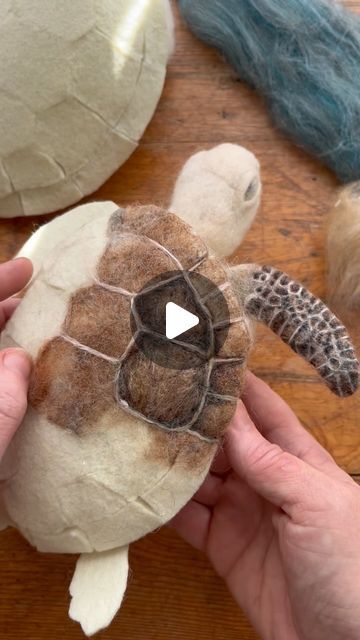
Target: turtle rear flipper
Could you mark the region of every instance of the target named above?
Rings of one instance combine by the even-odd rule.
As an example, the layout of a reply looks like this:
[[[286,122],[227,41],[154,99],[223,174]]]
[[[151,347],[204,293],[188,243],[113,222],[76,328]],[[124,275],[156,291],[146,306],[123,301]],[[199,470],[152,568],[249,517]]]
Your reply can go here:
[[[77,562],[75,572],[69,590],[72,598],[69,610],[69,618],[79,622],[85,634],[89,636],[108,626],[120,607],[126,588],[128,573],[128,545],[104,552],[85,553],[80,556]]]
[[[231,272],[234,288],[246,313],[265,324],[296,352],[313,365],[330,389],[339,396],[349,396],[357,390],[360,384],[360,366],[353,346],[345,328],[337,317],[328,309],[324,303],[309,292],[305,287],[282,272],[270,266],[261,266],[248,264],[232,267]]]

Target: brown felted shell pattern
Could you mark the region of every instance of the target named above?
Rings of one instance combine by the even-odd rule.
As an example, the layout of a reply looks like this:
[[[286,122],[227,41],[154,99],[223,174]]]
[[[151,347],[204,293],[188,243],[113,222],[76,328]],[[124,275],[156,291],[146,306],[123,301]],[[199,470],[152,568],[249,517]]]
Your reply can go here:
[[[97,419],[106,410],[117,406],[155,426],[174,432],[186,432],[210,440],[216,439],[223,433],[235,410],[236,400],[241,392],[250,340],[243,312],[230,286],[226,268],[219,260],[208,256],[207,248],[185,223],[174,215],[158,208],[151,206],[131,208],[114,213],[110,220],[108,244],[97,266],[93,285],[76,291],[71,297],[61,335],[48,342],[41,351],[35,364],[30,387],[30,403],[56,424],[80,434],[96,426]],[[213,350],[206,358],[186,369],[174,370],[160,366],[145,357],[132,336],[130,322],[130,310],[141,288],[151,279],[174,270],[206,275],[223,292],[227,303],[230,319],[221,316],[216,300],[217,289],[205,286],[194,294],[198,304],[205,308],[213,335]],[[223,344],[217,348],[221,334],[230,329]],[[188,344],[173,347],[183,349],[185,354]],[[196,287],[189,276],[189,286]],[[200,357],[192,353],[195,360]]]

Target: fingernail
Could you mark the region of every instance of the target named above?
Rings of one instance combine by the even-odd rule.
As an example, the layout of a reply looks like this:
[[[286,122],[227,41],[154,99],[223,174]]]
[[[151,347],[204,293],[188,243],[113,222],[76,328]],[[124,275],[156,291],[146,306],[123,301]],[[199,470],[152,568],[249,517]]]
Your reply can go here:
[[[9,370],[22,376],[23,378],[28,379],[30,375],[31,367],[30,359],[25,352],[21,349],[11,349],[13,350],[6,351],[3,356],[3,364],[5,368]]]

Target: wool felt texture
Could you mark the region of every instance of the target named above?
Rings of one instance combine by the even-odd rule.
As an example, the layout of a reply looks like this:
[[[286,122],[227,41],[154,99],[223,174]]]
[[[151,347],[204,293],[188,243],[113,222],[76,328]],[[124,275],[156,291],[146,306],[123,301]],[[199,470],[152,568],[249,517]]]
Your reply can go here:
[[[128,546],[100,554],[84,554],[78,559],[75,572],[69,590],[72,598],[69,613],[70,618],[80,623],[85,634],[89,636],[108,626],[119,608],[125,592],[129,567],[128,562]]]
[[[61,2],[34,0],[10,0],[0,9],[1,27],[0,47],[2,62],[0,73],[0,103],[2,116],[0,126],[0,217],[44,214],[69,206],[98,188],[133,152],[154,112],[163,87],[167,61],[173,47],[173,27],[169,0],[104,0],[95,3],[84,0],[65,0]]]
[[[345,328],[335,315],[328,309],[324,303],[309,292],[305,287],[282,272],[270,266],[243,265],[232,269],[233,283],[246,312],[256,319],[266,324],[287,344],[297,353],[313,365],[330,389],[341,397],[352,395],[358,388],[360,381],[359,363],[353,346]]]
[[[58,218],[36,231],[20,253],[34,261],[34,275],[21,303],[1,334],[0,347],[19,346],[27,350],[34,359],[27,414],[0,463],[0,525],[16,527],[39,551],[89,554],[79,560],[71,587],[70,615],[90,634],[107,625],[120,604],[126,584],[128,545],[172,518],[195,493],[208,472],[222,434],[234,412],[236,399],[241,394],[249,349],[252,343],[251,316],[272,326],[268,305],[288,313],[291,336],[283,326],[273,328],[305,357],[300,345],[323,334],[321,325],[308,327],[304,336],[303,307],[297,303],[299,289],[287,280],[285,291],[278,291],[284,276],[270,268],[245,265],[231,268],[210,251],[202,239],[180,217],[152,205],[120,209],[113,202],[87,204]],[[149,369],[143,359],[131,360],[132,348],[129,326],[129,301],[151,277],[168,273],[170,266],[192,275],[198,270],[224,292],[229,310],[228,330],[219,361],[205,381],[198,372],[176,371],[176,375],[153,365]],[[196,291],[213,319],[214,328],[217,309],[210,289]],[[319,312],[327,320],[325,335],[342,329],[319,305]],[[194,423],[188,424],[190,409],[199,407],[199,391],[204,401]],[[125,364],[128,385],[119,392],[118,374]],[[310,301],[312,311],[317,303],[306,291],[299,303]],[[276,274],[270,298],[266,280]],[[112,561],[119,586],[113,590]],[[325,349],[329,343],[324,341],[321,356],[333,357]]]
[[[186,162],[177,179],[171,201],[170,210],[179,215],[195,229],[218,256],[227,257],[238,247],[253,221],[259,206],[261,195],[260,167],[257,159],[250,151],[238,145],[225,143],[208,150],[198,152]]]
[[[99,331],[93,317],[102,311],[103,299],[95,298],[95,308],[86,298],[84,315],[77,307],[79,293],[100,285],[93,281],[106,276],[105,295],[113,295],[112,287],[141,286],[141,268],[145,255],[140,246],[137,262],[124,244],[118,247],[124,260],[128,259],[128,269],[114,269],[113,253],[117,242],[110,242],[109,233],[116,239],[120,220],[118,208],[114,203],[95,203],[70,212],[39,229],[20,254],[30,256],[35,265],[34,276],[16,315],[10,321],[1,337],[1,346],[20,344],[34,357],[36,372],[38,356],[47,344],[54,348],[56,374],[43,357],[38,370],[38,380],[31,383],[30,405],[36,405],[37,393],[42,385],[49,405],[30,406],[26,416],[0,465],[2,524],[16,526],[30,542],[41,551],[96,554],[123,547],[169,520],[191,497],[203,481],[217,448],[217,443],[186,432],[168,432],[132,415],[117,404],[113,394],[114,364],[95,353],[100,347],[110,359],[115,355],[109,348],[119,349],[110,332]],[[75,599],[70,614],[80,620],[87,632],[106,625],[116,608],[113,597],[90,620],[83,596],[87,578],[79,568],[80,578],[75,573]],[[202,252],[204,244],[182,225],[186,236],[176,256],[189,265],[194,251]],[[77,340],[84,329],[92,354],[82,349],[78,355],[75,345],[64,340],[59,354],[56,342],[64,331],[64,320],[67,329]],[[88,341],[95,333],[104,341],[100,346]],[[215,429],[222,417],[215,405],[216,419],[210,425]],[[146,208],[147,220],[151,221],[152,207]],[[111,319],[111,298],[105,310]],[[71,304],[78,315],[78,325],[74,320]],[[133,229],[140,229],[141,222],[138,218]],[[99,319],[99,323],[109,321],[104,314]],[[167,234],[167,229],[158,227],[157,232]],[[79,250],[82,255],[81,270],[78,263]],[[95,599],[97,591],[95,585],[91,592]],[[128,311],[123,310],[123,318],[127,319]],[[236,407],[232,401],[231,415]]]
[[[116,305],[117,335],[112,322],[112,302],[123,297],[105,288],[105,295],[110,294],[103,315],[104,298],[85,299],[84,312],[77,306],[79,293],[98,285],[93,281],[104,275],[102,259],[110,247],[109,236],[110,221],[117,221],[118,207],[112,203],[95,203],[90,208],[86,205],[55,220],[36,232],[20,254],[30,256],[35,264],[35,275],[16,315],[11,319],[1,337],[1,346],[20,344],[34,357],[36,374],[31,381],[29,411],[0,467],[0,476],[6,475],[9,467],[17,470],[2,492],[2,499],[9,518],[39,550],[77,553],[107,550],[128,544],[171,518],[194,493],[205,475],[217,445],[187,433],[170,433],[152,426],[121,408],[115,400],[113,390],[117,368],[110,358],[121,357],[124,349],[122,319],[128,321],[129,312],[125,308],[119,318]],[[137,263],[129,256],[128,269],[117,269],[118,277],[132,270],[135,280],[144,257],[140,252]],[[63,338],[65,330],[75,340],[92,351],[82,350]],[[83,256],[80,270],[78,261],[79,250]],[[48,492],[49,481],[56,492]],[[94,343],[97,335],[102,343]],[[116,225],[111,234],[116,237]]]
[[[360,310],[360,182],[355,182],[339,192],[336,202],[329,213],[327,232],[327,290],[329,303],[337,308],[340,312]]]
[[[179,0],[181,13],[194,33],[205,42],[219,49],[236,70],[239,76],[266,99],[274,124],[299,145],[315,156],[332,169],[344,183],[360,178],[360,86],[358,80],[358,70],[360,66],[360,16],[350,12],[337,2],[328,0],[196,0]]]
[[[29,394],[30,404],[55,424],[81,435],[92,429],[103,412],[114,403],[114,383],[117,404],[136,417],[163,428],[199,435],[208,440],[222,433],[232,417],[242,384],[245,357],[250,342],[244,316],[235,295],[231,294],[228,273],[215,258],[209,259],[206,245],[177,217],[158,208],[146,206],[117,212],[110,218],[110,238],[94,272],[94,285],[82,287],[72,294],[60,333],[45,343],[36,361]],[[164,340],[163,349],[170,350],[172,358],[191,360],[189,366],[181,371],[165,368],[151,360],[134,343],[143,333],[143,322],[139,323],[135,334],[132,330],[130,316],[143,296],[149,301],[145,339],[154,341],[154,349],[158,344],[158,312],[162,298],[175,300],[181,306],[195,304],[195,313],[203,313],[209,340],[215,346],[209,350],[203,343],[203,331],[194,332],[188,341],[180,339],[170,345]],[[208,292],[199,287],[195,278],[198,268],[203,276],[210,273],[226,292],[226,318],[219,317],[220,310],[215,286]],[[161,276],[148,294],[141,290],[153,276]],[[168,272],[175,269],[180,274],[168,282]],[[65,412],[62,399],[64,387],[68,388]],[[225,342],[220,340],[229,321],[230,327]],[[187,279],[184,265],[192,272]]]

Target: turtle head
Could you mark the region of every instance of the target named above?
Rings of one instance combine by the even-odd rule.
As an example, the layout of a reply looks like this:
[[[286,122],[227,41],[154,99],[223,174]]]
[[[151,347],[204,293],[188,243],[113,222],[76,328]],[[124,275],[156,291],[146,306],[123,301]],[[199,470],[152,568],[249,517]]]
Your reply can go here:
[[[218,256],[223,257],[231,255],[241,242],[256,214],[260,202],[261,188],[259,163],[254,155],[243,147],[232,144],[222,144],[210,150],[197,152],[186,162],[176,182],[170,209],[191,226],[206,243]]]
[[[310,293],[304,286],[293,280],[286,274],[272,267],[249,264],[232,267],[230,271],[234,289],[245,312],[257,320],[263,322],[297,353],[303,357],[313,365],[332,391],[340,396],[349,396],[357,390],[360,380],[359,363],[353,346],[342,323],[326,306],[323,302]]]

